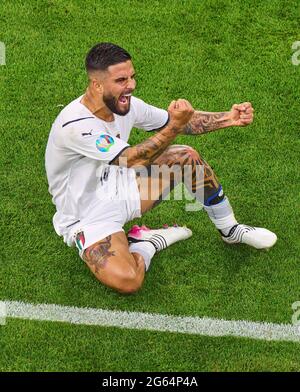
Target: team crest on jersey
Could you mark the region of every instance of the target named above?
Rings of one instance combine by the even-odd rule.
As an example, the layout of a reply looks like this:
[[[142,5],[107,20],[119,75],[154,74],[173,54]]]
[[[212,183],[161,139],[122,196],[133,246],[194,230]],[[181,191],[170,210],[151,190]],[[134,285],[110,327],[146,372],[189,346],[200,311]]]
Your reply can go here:
[[[111,147],[114,143],[114,138],[107,134],[101,134],[96,141],[96,145],[97,149],[101,152],[108,152]]]
[[[83,231],[79,232],[76,236],[76,244],[79,250],[82,250],[85,243],[85,239],[84,232]]]

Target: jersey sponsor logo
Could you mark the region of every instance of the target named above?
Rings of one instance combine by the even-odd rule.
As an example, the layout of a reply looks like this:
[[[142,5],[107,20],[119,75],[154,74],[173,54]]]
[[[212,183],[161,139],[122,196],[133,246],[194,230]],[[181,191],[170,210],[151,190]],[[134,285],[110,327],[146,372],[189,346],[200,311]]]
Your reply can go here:
[[[97,149],[101,152],[108,152],[111,147],[114,143],[114,138],[109,135],[105,134],[101,134],[96,141],[96,145]]]

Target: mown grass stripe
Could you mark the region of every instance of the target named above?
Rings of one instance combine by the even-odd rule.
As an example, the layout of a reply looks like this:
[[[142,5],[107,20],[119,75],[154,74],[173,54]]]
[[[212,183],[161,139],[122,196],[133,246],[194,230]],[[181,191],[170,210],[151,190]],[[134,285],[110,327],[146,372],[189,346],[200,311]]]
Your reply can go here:
[[[275,341],[287,341],[300,342],[300,334],[299,327],[286,324],[279,324],[260,322],[254,322],[243,320],[228,320],[207,318],[176,316],[135,312],[115,311],[99,309],[73,307],[50,304],[35,304],[13,301],[5,301],[7,313],[7,317],[34,320],[45,321],[66,322],[74,324],[116,327],[131,329],[160,331],[201,335],[218,337],[223,336],[228,336],[243,337],[262,340]]]

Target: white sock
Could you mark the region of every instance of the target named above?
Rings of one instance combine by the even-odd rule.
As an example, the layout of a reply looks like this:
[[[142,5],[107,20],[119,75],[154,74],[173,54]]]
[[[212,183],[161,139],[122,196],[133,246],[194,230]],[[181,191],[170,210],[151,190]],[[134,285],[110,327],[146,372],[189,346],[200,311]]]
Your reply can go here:
[[[130,253],[138,253],[143,257],[145,264],[145,270],[147,271],[149,268],[151,261],[152,258],[156,252],[156,250],[154,246],[148,241],[141,241],[139,242],[130,244],[129,249]]]
[[[230,230],[234,225],[238,224],[237,220],[236,220],[231,206],[227,197],[225,196],[224,200],[216,205],[208,206],[204,206],[204,208],[208,214],[212,222],[216,227],[219,230],[225,235],[229,235],[228,234]]]

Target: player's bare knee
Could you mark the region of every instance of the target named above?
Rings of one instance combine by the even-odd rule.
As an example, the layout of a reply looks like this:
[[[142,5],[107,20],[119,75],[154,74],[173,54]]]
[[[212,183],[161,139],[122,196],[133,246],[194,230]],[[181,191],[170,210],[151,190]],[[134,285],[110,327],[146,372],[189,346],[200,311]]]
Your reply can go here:
[[[193,148],[189,146],[182,146],[182,155],[189,158],[189,160],[195,161],[199,160],[199,153]]]
[[[174,163],[185,165],[189,163],[189,161],[194,161],[199,160],[199,154],[193,147],[186,145],[173,145],[175,146],[171,146],[170,151],[174,159]]]
[[[123,287],[117,289],[118,292],[122,294],[128,294],[126,295],[134,294],[139,291],[142,286],[142,284],[134,284],[130,285],[127,285]]]
[[[122,271],[115,271],[111,270],[109,273],[105,274],[94,273],[95,277],[100,283],[113,289],[114,290],[123,294],[132,294],[138,291],[142,287],[144,276],[138,274],[132,269],[127,269]]]
[[[119,283],[117,290],[118,291],[123,294],[133,294],[140,290],[142,286],[144,278],[143,276],[139,276],[136,272],[135,274],[125,275],[122,278]]]

